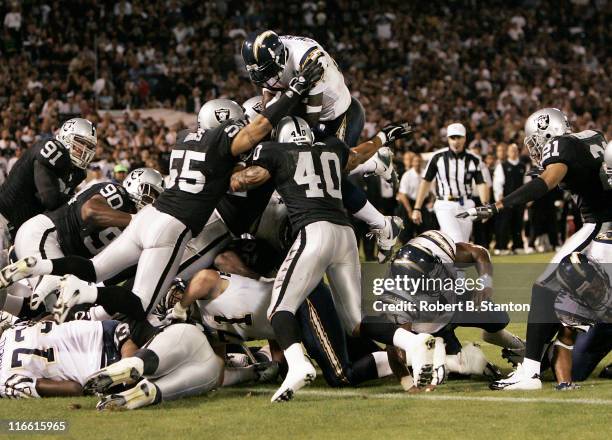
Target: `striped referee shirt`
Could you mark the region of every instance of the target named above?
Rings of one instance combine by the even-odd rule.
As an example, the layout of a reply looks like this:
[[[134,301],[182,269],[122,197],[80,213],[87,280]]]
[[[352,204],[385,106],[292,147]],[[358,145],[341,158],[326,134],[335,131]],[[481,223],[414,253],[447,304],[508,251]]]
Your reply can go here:
[[[472,179],[478,184],[484,183],[484,180],[481,169],[481,161],[478,156],[468,151],[464,151],[460,153],[455,153],[449,148],[444,148],[433,155],[428,163],[425,171],[424,180],[431,182],[435,177],[437,182],[437,193],[439,197],[470,197],[472,193]]]

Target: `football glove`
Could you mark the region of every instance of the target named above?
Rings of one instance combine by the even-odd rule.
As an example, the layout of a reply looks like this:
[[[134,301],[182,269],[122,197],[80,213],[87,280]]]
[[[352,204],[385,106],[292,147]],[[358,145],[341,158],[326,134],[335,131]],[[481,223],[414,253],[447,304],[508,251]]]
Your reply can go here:
[[[467,209],[467,210],[456,215],[456,218],[459,218],[463,219],[468,217],[473,220],[486,220],[490,218],[499,212],[498,208],[493,203],[485,205]]]
[[[412,127],[408,123],[404,123],[398,124],[393,123],[384,127],[377,133],[376,137],[378,137],[385,146],[394,142],[399,139],[403,139],[409,136],[413,131]]]
[[[4,387],[4,392],[7,397],[12,399],[31,398],[39,398],[40,396],[36,389],[36,378],[34,378],[18,374],[14,374],[6,380]]]
[[[301,96],[305,93],[321,79],[323,74],[323,66],[319,63],[315,61],[308,64],[296,77],[292,78],[289,84],[289,90]]]

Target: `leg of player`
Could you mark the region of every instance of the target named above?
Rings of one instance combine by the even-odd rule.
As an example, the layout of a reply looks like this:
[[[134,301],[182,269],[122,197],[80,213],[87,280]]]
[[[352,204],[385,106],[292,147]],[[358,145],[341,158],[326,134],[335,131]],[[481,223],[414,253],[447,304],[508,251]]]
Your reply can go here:
[[[138,350],[132,357],[126,358],[94,374],[86,382],[85,389],[103,393],[111,387],[126,380],[144,376],[136,385],[125,392],[104,396],[97,405],[98,409],[120,408],[133,409],[179,398],[202,394],[218,386],[223,380],[223,362],[213,351],[205,335],[194,326],[189,324],[176,324],[167,328],[156,336],[146,348]],[[178,339],[182,344],[175,344]]]
[[[296,311],[310,293],[321,280],[334,252],[334,240],[329,235],[326,227],[328,222],[315,222],[300,230],[297,237],[280,268],[274,284],[268,315],[276,336],[276,340],[283,351],[288,365],[288,372],[281,386],[272,397],[271,402],[278,402],[291,400],[295,392],[313,381],[316,376],[315,369],[305,356],[301,346],[302,336],[299,324],[295,316]]]
[[[425,385],[431,383],[433,372],[433,355],[435,343],[433,336],[426,334],[415,334],[385,320],[368,318],[362,319],[361,305],[360,266],[356,241],[352,228],[334,225],[334,239],[335,255],[334,262],[327,268],[327,273],[338,314],[346,331],[354,335],[361,335],[383,343],[393,345],[406,351],[414,370],[416,384]]]

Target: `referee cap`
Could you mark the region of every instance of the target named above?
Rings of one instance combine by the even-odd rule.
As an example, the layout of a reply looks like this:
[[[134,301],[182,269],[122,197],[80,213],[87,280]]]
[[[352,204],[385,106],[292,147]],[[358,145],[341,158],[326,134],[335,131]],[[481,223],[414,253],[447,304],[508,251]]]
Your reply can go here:
[[[460,123],[451,123],[447,128],[447,137],[454,136],[460,136],[465,137],[466,135],[466,129],[464,125]]]

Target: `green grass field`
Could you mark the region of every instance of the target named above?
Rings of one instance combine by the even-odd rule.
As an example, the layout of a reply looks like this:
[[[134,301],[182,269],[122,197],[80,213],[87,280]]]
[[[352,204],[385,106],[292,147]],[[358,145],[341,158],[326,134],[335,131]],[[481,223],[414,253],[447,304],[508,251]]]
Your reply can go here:
[[[19,420],[68,420],[68,432],[57,436],[22,434],[10,436],[0,431],[0,438],[148,439],[216,439],[324,438],[369,439],[373,438],[432,439],[456,438],[483,439],[567,438],[598,439],[611,438],[612,381],[593,379],[583,383],[581,389],[564,393],[553,391],[551,382],[544,382],[544,390],[536,392],[491,392],[483,381],[456,381],[445,384],[432,393],[413,395],[405,394],[394,380],[383,380],[358,388],[338,390],[329,388],[318,378],[315,384],[299,393],[291,403],[273,404],[268,402],[275,388],[272,384],[260,387],[248,386],[219,390],[202,397],[166,403],[159,406],[135,411],[100,413],[95,410],[96,398],[73,398],[20,401],[0,400],[0,419]],[[511,368],[499,357],[499,348],[482,344],[488,357],[506,372]],[[531,255],[495,260],[501,262],[533,263],[546,261],[549,256]],[[458,333],[462,341],[478,340],[479,331],[461,328]],[[524,338],[525,324],[513,322],[508,329]],[[612,361],[610,354],[598,369],[603,365]]]

